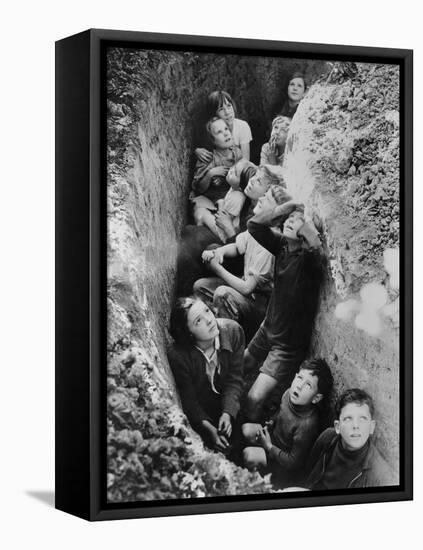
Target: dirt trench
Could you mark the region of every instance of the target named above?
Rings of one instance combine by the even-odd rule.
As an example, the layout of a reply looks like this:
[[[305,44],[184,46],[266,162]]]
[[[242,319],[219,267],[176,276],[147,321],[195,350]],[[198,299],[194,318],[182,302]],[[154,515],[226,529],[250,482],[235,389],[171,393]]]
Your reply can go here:
[[[252,160],[257,162],[261,145],[267,140],[271,118],[282,105],[281,94],[292,71],[301,70],[313,81],[328,71],[328,65],[320,62],[179,52],[126,50],[115,48],[108,53],[108,135],[107,140],[108,206],[108,499],[112,502],[257,493],[271,491],[269,481],[236,466],[204,448],[199,438],[190,428],[181,412],[165,353],[168,340],[167,326],[174,285],[177,241],[185,222],[193,149],[199,140],[198,121],[202,119],[202,103],[212,89],[226,89],[236,100],[239,117],[249,122],[253,133]],[[312,212],[318,212],[323,222],[329,263],[313,343],[315,353],[326,357],[334,370],[338,389],[358,385],[372,392],[381,411],[378,445],[394,469],[398,462],[398,336],[393,321],[383,317],[383,331],[375,337],[354,326],[354,307],[352,317],[342,322],[333,312],[347,299],[356,301],[362,286],[371,281],[387,283],[381,256],[385,246],[395,246],[395,234],[375,245],[381,254],[370,262],[357,260],[356,254],[367,253],[362,241],[353,242],[355,216],[348,210],[339,210],[341,197],[355,198],[349,178],[351,167],[359,152],[360,134],[352,145],[341,143],[336,150],[335,166],[341,166],[344,148],[348,152],[344,170],[331,176],[334,181],[339,177],[343,184],[326,185],[331,161],[318,161],[329,146],[314,130],[324,125],[324,110],[317,100],[321,96],[328,98],[326,116],[327,129],[340,121],[330,118],[337,109],[333,99],[344,85],[321,83],[312,88],[300,107],[293,123],[286,166],[287,183]],[[368,77],[368,68],[361,75],[354,86],[362,87]],[[365,180],[358,166],[357,181]],[[351,243],[347,254],[345,243]],[[388,195],[394,205],[395,196]]]

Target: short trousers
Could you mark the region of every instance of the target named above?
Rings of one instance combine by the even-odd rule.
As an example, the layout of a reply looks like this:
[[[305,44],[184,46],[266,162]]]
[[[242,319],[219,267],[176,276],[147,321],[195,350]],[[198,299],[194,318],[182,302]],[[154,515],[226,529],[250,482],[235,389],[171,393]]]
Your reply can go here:
[[[248,351],[259,363],[263,363],[259,371],[277,380],[280,385],[287,388],[290,384],[294,375],[306,356],[305,349],[297,349],[281,344],[272,344],[269,340],[262,324],[248,346]]]

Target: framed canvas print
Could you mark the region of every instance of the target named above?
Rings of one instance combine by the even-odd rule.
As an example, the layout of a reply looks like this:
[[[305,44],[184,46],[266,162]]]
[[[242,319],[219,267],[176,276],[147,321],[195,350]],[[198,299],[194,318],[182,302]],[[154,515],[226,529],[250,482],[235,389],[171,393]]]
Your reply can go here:
[[[96,30],[89,30],[56,43],[56,507],[86,519],[97,520],[403,500],[412,499],[412,51],[404,50]]]

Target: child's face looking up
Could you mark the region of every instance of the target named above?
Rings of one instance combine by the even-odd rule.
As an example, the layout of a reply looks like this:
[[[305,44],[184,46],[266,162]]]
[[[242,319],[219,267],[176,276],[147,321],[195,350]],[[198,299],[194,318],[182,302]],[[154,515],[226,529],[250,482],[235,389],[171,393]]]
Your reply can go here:
[[[270,140],[272,142],[280,148],[284,148],[286,141],[290,124],[289,120],[278,120],[273,124]]]
[[[349,450],[357,450],[361,448],[365,445],[371,434],[373,434],[375,427],[375,422],[372,418],[369,408],[367,404],[349,403],[342,408],[338,421],[336,419],[334,425],[337,434],[341,435],[343,446]]]
[[[302,213],[297,211],[293,211],[283,225],[283,235],[288,238],[293,239],[298,239],[298,230],[303,226],[305,221]]]
[[[216,116],[217,116],[222,119],[227,123],[231,125],[233,122],[235,117],[233,105],[232,105],[225,97],[222,105],[216,112]]]
[[[227,149],[233,145],[233,140],[231,132],[228,127],[224,120],[220,119],[212,123],[210,127],[210,131],[215,147],[219,149]]]
[[[204,302],[197,300],[191,307],[187,316],[187,327],[197,343],[206,342],[216,337],[219,333],[216,319],[213,313]]]
[[[305,92],[305,85],[303,79],[299,77],[293,79],[289,82],[287,94],[290,100],[295,103],[299,103],[303,97]]]
[[[261,171],[257,170],[256,174],[250,178],[248,183],[244,191],[245,195],[249,197],[249,198],[253,200],[257,200],[265,194],[269,187],[268,183],[264,181]]]
[[[299,405],[304,406],[318,403],[322,398],[322,394],[319,393],[318,388],[318,377],[308,370],[304,369],[301,369],[296,375],[289,390],[289,395],[291,402],[295,405]]]
[[[273,196],[271,189],[269,189],[266,193],[259,198],[256,206],[253,211],[254,214],[258,214],[264,211],[268,212],[272,212],[276,207],[277,203]]]

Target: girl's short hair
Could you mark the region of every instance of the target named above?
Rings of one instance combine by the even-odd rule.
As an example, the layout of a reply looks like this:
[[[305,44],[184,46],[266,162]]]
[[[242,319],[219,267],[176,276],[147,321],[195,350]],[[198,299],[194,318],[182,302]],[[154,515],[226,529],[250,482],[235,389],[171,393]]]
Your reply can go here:
[[[370,414],[373,419],[374,415],[374,403],[372,397],[366,392],[358,388],[353,388],[345,391],[338,399],[335,406],[335,411],[336,419],[339,419],[342,410],[346,405],[350,403],[354,403],[361,406],[362,405],[367,404],[369,408]]]
[[[303,80],[304,86],[304,91],[308,90],[307,89],[307,82],[305,78],[304,74],[299,71],[297,71],[293,73],[289,78],[287,86],[288,87],[291,81],[296,78],[300,78]]]
[[[225,100],[231,104],[234,110],[235,118],[237,115],[237,110],[236,105],[230,94],[222,90],[217,90],[219,91],[214,91],[210,93],[207,99],[207,107],[206,105],[207,112],[207,116],[210,117],[215,116],[217,112],[224,104]]]
[[[186,346],[193,343],[194,339],[188,328],[187,321],[189,310],[199,300],[193,297],[183,297],[176,300],[171,312],[169,332],[177,344],[184,346]]]

